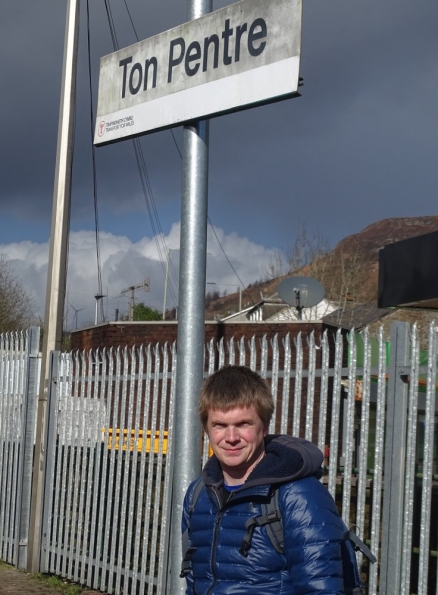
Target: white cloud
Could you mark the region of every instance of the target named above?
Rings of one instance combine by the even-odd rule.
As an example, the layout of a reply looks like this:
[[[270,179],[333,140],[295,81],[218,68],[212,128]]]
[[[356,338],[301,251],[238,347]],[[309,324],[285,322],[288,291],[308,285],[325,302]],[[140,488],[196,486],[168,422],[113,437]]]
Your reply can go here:
[[[146,293],[139,289],[135,290],[135,299],[161,311],[163,307],[166,251],[171,249],[168,282],[167,308],[174,306],[178,298],[178,272],[180,223],[174,223],[168,235],[163,238],[145,238],[133,243],[129,238],[105,232],[100,232],[100,247],[102,287],[104,310],[107,319],[114,320],[116,307],[121,314],[128,311],[130,293],[121,294],[122,290],[142,283],[145,278],[150,279],[150,291]],[[264,247],[234,233],[227,234],[221,229],[215,227],[215,235],[209,228],[207,252],[207,281],[216,284],[219,291],[235,292],[240,286],[244,287],[262,276],[262,272],[272,259],[275,251]],[[94,323],[95,307],[95,296],[98,291],[95,234],[89,230],[70,233],[67,285],[66,316],[66,328],[79,327]],[[43,314],[47,279],[48,243],[23,242],[0,245],[0,254],[4,254],[25,288],[35,296],[39,316]]]

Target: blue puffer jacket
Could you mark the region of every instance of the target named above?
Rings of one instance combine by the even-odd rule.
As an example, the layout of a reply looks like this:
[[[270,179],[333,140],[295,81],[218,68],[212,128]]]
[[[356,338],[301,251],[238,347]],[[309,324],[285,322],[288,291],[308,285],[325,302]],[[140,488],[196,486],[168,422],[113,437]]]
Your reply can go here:
[[[191,512],[191,500],[195,481],[189,487],[185,499],[182,525],[183,533],[189,526],[189,544],[193,549],[190,572],[187,576],[187,595],[344,595],[341,554],[341,543],[344,537],[345,526],[339,516],[332,497],[319,481],[322,454],[316,446],[309,442],[288,436],[267,436],[265,445],[266,454],[250,475],[243,486],[230,494],[223,489],[223,477],[219,463],[215,456],[211,457],[204,468],[202,477],[205,484]],[[265,526],[255,528],[247,558],[239,552],[245,532],[245,521],[261,514],[261,503],[268,501],[273,487],[279,490],[279,503],[282,517],[285,555],[278,553],[273,547]]]

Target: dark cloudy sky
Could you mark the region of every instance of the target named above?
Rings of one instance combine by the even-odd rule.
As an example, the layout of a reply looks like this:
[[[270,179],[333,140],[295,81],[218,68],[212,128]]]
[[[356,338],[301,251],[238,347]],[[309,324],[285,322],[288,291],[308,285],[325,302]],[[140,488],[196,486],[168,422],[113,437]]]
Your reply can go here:
[[[304,78],[303,97],[211,120],[209,218],[220,235],[240,257],[235,262],[246,284],[259,275],[249,255],[259,250],[260,264],[266,264],[275,248],[287,250],[301,226],[321,231],[333,243],[382,218],[437,214],[438,162],[438,2],[429,0],[304,0],[301,74]],[[7,255],[39,296],[45,283],[44,257],[50,228],[66,6],[66,0],[5,0],[0,11],[0,125],[0,251]],[[131,140],[96,149],[96,158],[100,227],[113,242],[111,267],[106,279],[122,277],[119,266],[132,265],[132,281],[124,277],[125,286],[136,282],[136,260],[128,255],[132,246],[143,246],[137,257],[147,257],[144,246],[151,245],[154,233],[148,217]],[[87,4],[81,0],[81,28],[78,73],[78,96],[71,225],[78,245],[94,229],[87,49]],[[172,248],[176,248],[180,213],[181,159],[169,130],[142,138],[142,145],[162,230]],[[185,18],[186,0],[126,0],[140,40],[180,24]],[[99,56],[114,51],[103,0],[91,0],[90,15],[93,109],[96,103]],[[110,1],[120,48],[137,41],[123,0]],[[219,263],[212,273],[223,284],[238,282]],[[85,280],[84,265],[76,253],[78,280]],[[88,256],[87,273],[91,285],[96,277]],[[182,129],[175,129],[175,140],[182,146]],[[215,10],[231,2],[214,2]],[[155,273],[152,263],[144,267]]]

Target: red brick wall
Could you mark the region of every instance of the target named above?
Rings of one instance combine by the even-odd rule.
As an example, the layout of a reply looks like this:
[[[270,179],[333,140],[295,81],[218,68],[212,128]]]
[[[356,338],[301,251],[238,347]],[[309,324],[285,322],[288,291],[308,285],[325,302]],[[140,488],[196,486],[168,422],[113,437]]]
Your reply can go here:
[[[166,322],[116,322],[106,323],[84,329],[71,332],[71,349],[83,349],[125,346],[172,343],[177,340],[178,323],[174,321]],[[243,337],[250,339],[254,336],[261,339],[265,334],[269,339],[276,335],[282,340],[289,332],[292,341],[301,332],[303,336],[307,336],[314,330],[316,342],[319,340],[324,329],[322,324],[316,323],[252,322],[254,323],[230,322],[225,323],[212,321],[205,323],[205,341],[233,338],[237,340]]]

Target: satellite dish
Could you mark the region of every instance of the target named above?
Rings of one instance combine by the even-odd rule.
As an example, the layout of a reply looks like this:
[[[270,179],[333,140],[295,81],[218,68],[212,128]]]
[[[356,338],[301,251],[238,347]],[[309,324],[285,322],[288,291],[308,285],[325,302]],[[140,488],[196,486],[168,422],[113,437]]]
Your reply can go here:
[[[325,295],[325,290],[322,284],[315,279],[309,277],[299,276],[294,276],[285,279],[280,283],[277,290],[279,295],[283,301],[297,309],[298,313],[298,318],[301,319],[301,313],[303,308],[309,308],[314,306],[321,302]]]

